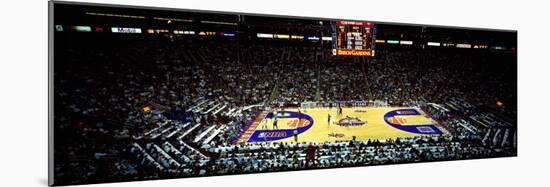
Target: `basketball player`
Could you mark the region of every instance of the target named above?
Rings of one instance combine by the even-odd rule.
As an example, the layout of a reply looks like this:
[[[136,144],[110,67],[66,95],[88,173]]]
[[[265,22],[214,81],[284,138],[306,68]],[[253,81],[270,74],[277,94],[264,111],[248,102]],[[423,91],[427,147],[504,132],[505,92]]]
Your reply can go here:
[[[328,126],[330,126],[331,118],[330,112],[328,115]]]
[[[277,112],[275,108],[274,108],[272,112],[272,118],[275,122],[277,119]]]
[[[298,142],[298,129],[297,128],[293,130],[293,134],[295,142]]]
[[[278,122],[277,118],[275,118],[273,124],[273,129],[278,129],[277,122]]]
[[[267,123],[268,119],[264,118],[262,122],[263,124],[262,125],[262,129],[267,129]]]

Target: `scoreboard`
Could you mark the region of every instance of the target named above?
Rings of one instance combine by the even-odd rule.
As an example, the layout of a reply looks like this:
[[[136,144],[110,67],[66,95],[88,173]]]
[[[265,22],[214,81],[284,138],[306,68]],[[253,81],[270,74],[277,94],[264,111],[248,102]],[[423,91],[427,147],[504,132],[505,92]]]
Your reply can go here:
[[[336,21],[332,23],[333,51],[333,55],[346,56],[374,56],[375,24],[371,22],[344,21],[343,21]]]

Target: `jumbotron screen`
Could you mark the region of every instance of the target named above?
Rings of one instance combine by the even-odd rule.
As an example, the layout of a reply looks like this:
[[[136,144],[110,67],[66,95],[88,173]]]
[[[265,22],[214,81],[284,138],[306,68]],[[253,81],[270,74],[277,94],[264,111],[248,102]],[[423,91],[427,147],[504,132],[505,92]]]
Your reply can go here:
[[[375,54],[374,48],[375,32],[375,24],[371,22],[345,21],[335,21],[333,24],[333,55],[350,56],[374,56]]]

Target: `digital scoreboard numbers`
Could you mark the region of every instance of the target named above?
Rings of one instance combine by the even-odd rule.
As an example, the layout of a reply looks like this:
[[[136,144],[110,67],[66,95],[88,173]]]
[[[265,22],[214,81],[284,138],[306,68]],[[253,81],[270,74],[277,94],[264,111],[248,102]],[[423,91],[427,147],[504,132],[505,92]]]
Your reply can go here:
[[[374,23],[370,22],[343,21],[342,21],[335,21],[332,26],[333,34],[333,55],[346,56],[374,56],[374,36],[375,30]]]

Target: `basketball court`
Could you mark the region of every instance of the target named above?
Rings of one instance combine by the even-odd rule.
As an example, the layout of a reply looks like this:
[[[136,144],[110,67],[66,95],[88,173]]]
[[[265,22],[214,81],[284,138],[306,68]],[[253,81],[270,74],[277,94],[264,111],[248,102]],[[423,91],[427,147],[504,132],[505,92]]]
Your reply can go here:
[[[273,111],[267,111],[261,112],[237,141],[237,143],[276,142],[295,142],[295,133],[299,142],[330,142],[342,140],[376,140],[394,139],[400,137],[407,137],[437,135],[448,132],[434,120],[428,116],[420,108],[400,107],[363,107],[343,108],[340,115],[337,108],[332,108],[302,108],[286,109],[282,111],[277,111],[274,116]]]

